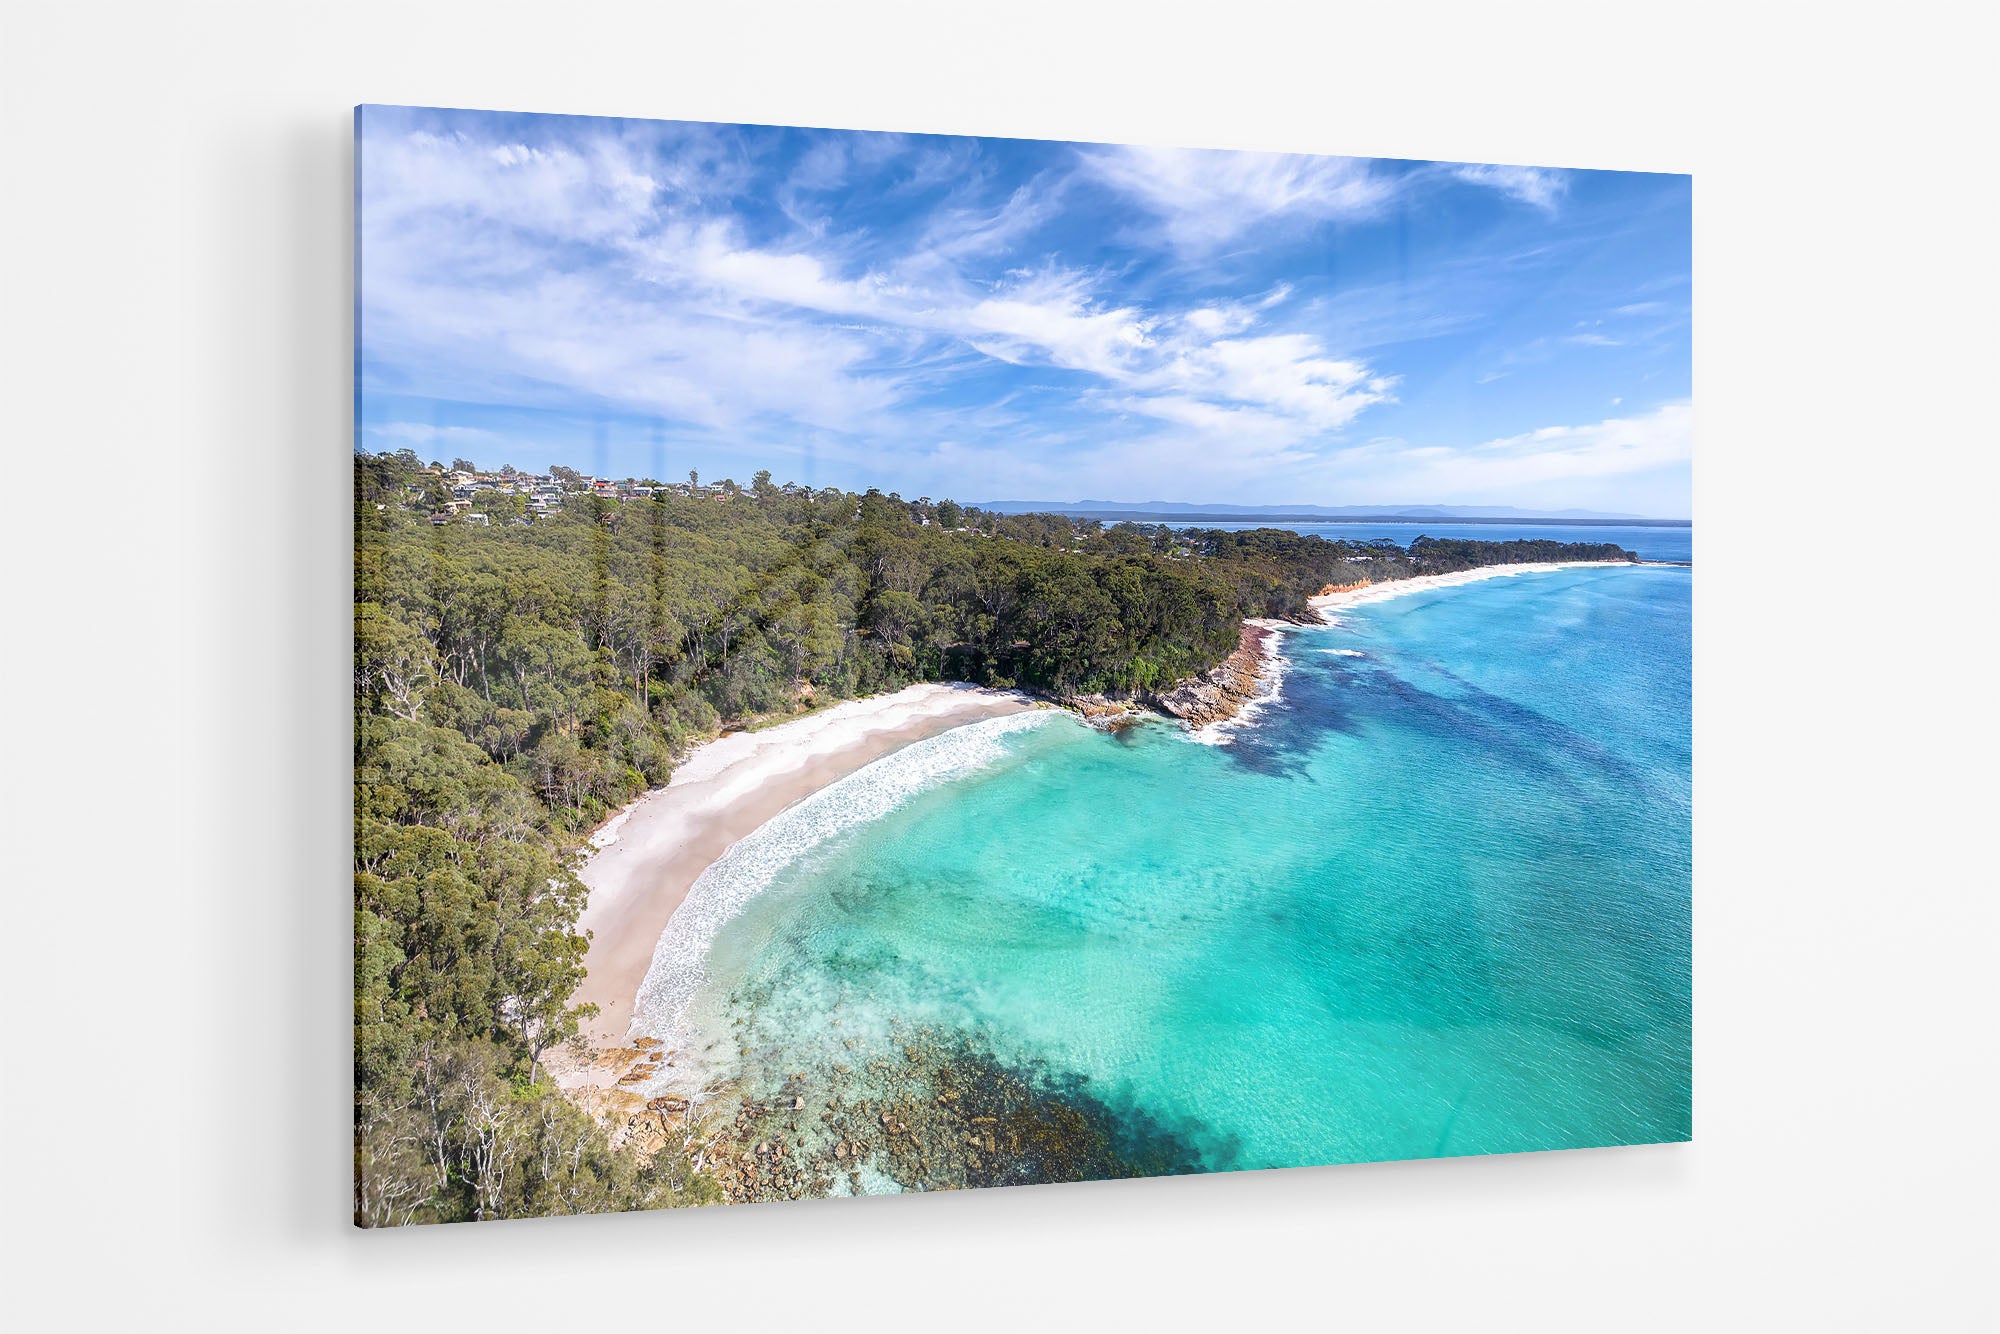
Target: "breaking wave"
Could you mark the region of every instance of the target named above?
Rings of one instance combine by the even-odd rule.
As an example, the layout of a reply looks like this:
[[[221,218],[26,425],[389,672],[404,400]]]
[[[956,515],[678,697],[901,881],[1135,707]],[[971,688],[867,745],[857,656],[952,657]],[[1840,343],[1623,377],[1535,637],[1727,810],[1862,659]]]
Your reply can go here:
[[[881,818],[926,790],[986,769],[1007,755],[1010,737],[1071,716],[1054,710],[1034,710],[967,724],[897,750],[830,784],[783,811],[732,846],[697,878],[659,939],[636,1000],[632,1031],[659,1037],[671,1047],[683,1046],[691,1036],[686,1023],[688,1007],[707,979],[706,958],[717,933],[788,866],[832,838]]]
[[[1244,701],[1234,716],[1188,730],[1187,739],[1203,745],[1227,745],[1237,731],[1250,725],[1269,706],[1282,698],[1284,676],[1291,663],[1285,652],[1285,641],[1291,631],[1288,627],[1272,631],[1264,647],[1257,688],[1253,695]]]

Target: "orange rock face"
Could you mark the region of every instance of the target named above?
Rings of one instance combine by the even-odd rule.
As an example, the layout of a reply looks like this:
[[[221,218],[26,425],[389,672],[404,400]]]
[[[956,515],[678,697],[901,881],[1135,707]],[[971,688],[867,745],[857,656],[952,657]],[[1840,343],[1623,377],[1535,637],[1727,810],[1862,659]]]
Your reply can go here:
[[[1147,701],[1152,707],[1197,728],[1235,717],[1256,694],[1265,670],[1265,658],[1272,630],[1247,623],[1242,628],[1237,649],[1212,670],[1169,691],[1150,696]]]

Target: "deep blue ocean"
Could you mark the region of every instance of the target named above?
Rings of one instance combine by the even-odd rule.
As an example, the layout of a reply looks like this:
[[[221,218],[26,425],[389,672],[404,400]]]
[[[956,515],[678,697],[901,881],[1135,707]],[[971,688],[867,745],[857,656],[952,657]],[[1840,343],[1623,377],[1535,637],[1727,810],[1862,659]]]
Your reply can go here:
[[[891,1045],[912,1024],[979,1034],[1001,1055],[1082,1080],[1097,1098],[1183,1132],[1213,1170],[1670,1141],[1690,1136],[1690,569],[1616,566],[1501,577],[1346,608],[1338,624],[1285,632],[1279,694],[1217,745],[1162,721],[1107,735],[1053,710],[977,723],[894,753],[803,802],[739,845],[706,875],[663,942],[686,985],[641,999],[653,1027],[709,1035],[708,1074],[726,1078],[740,1054],[760,1051],[803,1069]]]
[[[1362,542],[1385,537],[1403,547],[1418,536],[1501,542],[1522,539],[1593,543],[1610,542],[1635,552],[1643,560],[1689,563],[1692,559],[1692,526],[1460,523],[1440,522],[1362,523],[1347,522],[1262,524],[1255,522],[1204,523],[1195,526],[1233,531],[1269,525],[1304,534]]]

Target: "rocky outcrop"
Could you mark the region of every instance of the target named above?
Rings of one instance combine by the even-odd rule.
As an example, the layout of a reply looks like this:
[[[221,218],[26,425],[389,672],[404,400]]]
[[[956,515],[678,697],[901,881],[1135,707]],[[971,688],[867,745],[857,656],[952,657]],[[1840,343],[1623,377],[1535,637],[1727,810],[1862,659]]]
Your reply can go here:
[[[1216,667],[1165,692],[1150,692],[1142,698],[1147,706],[1196,728],[1232,719],[1259,693],[1268,665],[1271,637],[1275,632],[1267,626],[1246,622],[1242,627],[1238,648]]]
[[[1154,715],[1165,715],[1196,729],[1233,718],[1258,695],[1269,666],[1272,630],[1270,623],[1245,621],[1242,625],[1238,648],[1217,666],[1168,690],[1107,693],[1061,697],[1059,702],[1096,728],[1114,731]]]
[[[756,1095],[738,1094],[733,1119],[718,1118],[708,1130],[701,1154],[729,1202],[753,1202],[865,1193],[887,1178],[905,1191],[929,1191],[1184,1173],[1212,1167],[1187,1128],[1159,1122],[1141,1108],[1113,1107],[1094,1096],[1083,1079],[1033,1063],[1004,1062],[983,1040],[953,1031],[892,1023],[888,1039],[863,1042],[853,1066],[835,1063],[773,1081],[773,1072],[758,1070],[745,1078]],[[1217,1146],[1221,1165],[1230,1165],[1228,1146]]]

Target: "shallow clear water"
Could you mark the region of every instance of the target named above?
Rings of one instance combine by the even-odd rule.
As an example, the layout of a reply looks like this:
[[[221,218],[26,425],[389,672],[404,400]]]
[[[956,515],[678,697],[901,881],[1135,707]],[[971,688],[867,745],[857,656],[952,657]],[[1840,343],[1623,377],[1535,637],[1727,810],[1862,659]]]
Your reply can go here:
[[[1625,566],[1493,579],[1347,609],[1341,625],[1287,634],[1282,695],[1223,745],[1200,745],[1164,722],[1105,736],[1055,712],[979,723],[885,758],[769,825],[712,868],[661,945],[683,980],[676,992],[658,967],[641,1002],[648,1022],[732,1036],[708,1052],[711,1074],[754,1052],[768,1069],[822,1065],[920,1024],[981,1034],[998,1054],[1080,1076],[1113,1109],[1138,1109],[1191,1137],[1209,1168],[1276,1166],[1668,1140],[1690,1134],[1690,570]]]

